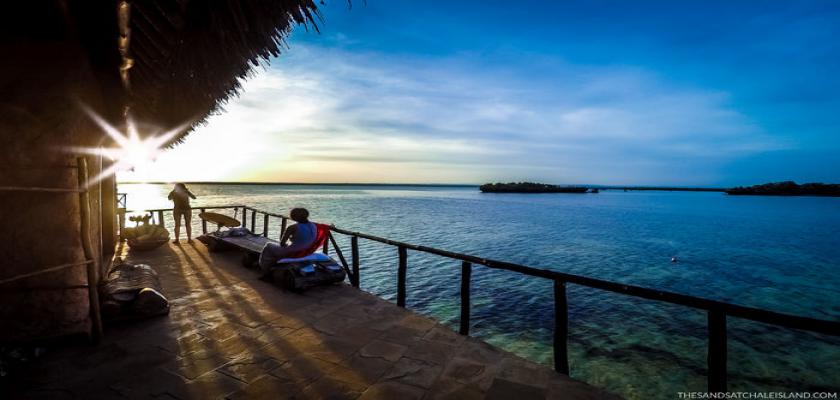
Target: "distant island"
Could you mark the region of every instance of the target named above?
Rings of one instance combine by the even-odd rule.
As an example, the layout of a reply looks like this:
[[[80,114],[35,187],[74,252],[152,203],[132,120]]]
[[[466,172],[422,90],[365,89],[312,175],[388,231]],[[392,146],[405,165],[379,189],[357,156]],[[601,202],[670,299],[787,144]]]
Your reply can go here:
[[[587,187],[577,186],[564,186],[527,182],[511,182],[509,183],[489,183],[481,185],[479,188],[483,193],[586,193],[591,190]],[[597,193],[597,188],[593,190]]]
[[[783,182],[770,183],[745,187],[738,187],[726,190],[725,192],[730,195],[761,195],[784,196],[825,196],[840,197],[840,184],[807,183],[800,185],[792,181],[785,181]]]

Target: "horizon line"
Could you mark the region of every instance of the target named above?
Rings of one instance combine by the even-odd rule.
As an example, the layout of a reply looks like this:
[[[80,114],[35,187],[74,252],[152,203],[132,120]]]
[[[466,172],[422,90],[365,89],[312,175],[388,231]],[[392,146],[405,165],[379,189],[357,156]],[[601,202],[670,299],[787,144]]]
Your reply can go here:
[[[243,181],[178,181],[118,181],[117,184],[168,184],[181,183],[193,185],[259,185],[268,186],[272,185],[283,186],[324,186],[328,185],[335,186],[413,186],[436,187],[478,187],[483,184],[469,183],[408,183],[336,182],[267,182],[263,181],[259,182]],[[588,184],[552,184],[559,186],[581,187],[611,189],[661,190],[687,190],[710,191],[724,191],[730,187],[712,186],[639,185],[610,185]]]

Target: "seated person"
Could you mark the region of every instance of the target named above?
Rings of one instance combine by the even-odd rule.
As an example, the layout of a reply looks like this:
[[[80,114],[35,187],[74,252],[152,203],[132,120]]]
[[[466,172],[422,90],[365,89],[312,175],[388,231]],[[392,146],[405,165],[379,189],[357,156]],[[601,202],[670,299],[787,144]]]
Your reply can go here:
[[[311,248],[317,237],[318,229],[317,225],[308,220],[309,212],[304,208],[295,208],[290,211],[290,218],[297,223],[290,226],[284,231],[279,243],[267,243],[262,250],[259,260],[259,264],[264,276],[268,275],[276,262],[280,259],[294,257],[300,257],[300,252],[305,252]],[[287,240],[291,243],[286,244]]]

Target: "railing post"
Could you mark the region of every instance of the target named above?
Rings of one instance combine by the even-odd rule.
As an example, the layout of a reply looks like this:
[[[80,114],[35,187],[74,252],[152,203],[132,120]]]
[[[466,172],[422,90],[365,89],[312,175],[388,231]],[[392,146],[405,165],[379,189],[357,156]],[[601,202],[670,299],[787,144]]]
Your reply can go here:
[[[244,207],[242,207],[242,214],[241,227],[246,228],[247,228],[247,209]]]
[[[201,218],[202,222],[202,233],[205,234],[207,233],[207,223],[205,219]],[[204,213],[206,209],[202,208],[200,210],[201,213]]]
[[[269,215],[267,214],[264,215],[263,226],[263,237],[268,237],[269,223]]]
[[[165,227],[165,224],[163,218],[163,211],[158,211],[158,222],[161,227]]]
[[[94,252],[90,236],[90,200],[89,193],[85,188],[88,183],[88,170],[86,158],[82,157],[77,157],[77,187],[80,191],[79,196],[80,218],[80,234],[82,245],[84,255],[86,259],[86,270],[88,289],[89,311],[92,325],[91,330],[91,337],[94,343],[99,343],[103,335],[103,330],[98,293],[99,273],[100,275],[98,256]]]
[[[352,270],[353,275],[352,278],[351,283],[353,287],[359,288],[360,281],[359,272],[360,261],[359,258],[358,237],[354,235],[355,236],[351,236]]]
[[[710,310],[708,314],[708,356],[707,360],[708,364],[708,391],[713,393],[720,392],[726,392],[727,388],[727,345],[726,322],[726,316],[724,312],[717,310]]]
[[[322,252],[325,254],[330,254],[328,253],[329,249],[328,247],[329,243],[329,240],[325,240],[323,245]]]
[[[554,368],[556,372],[561,373],[565,375],[569,375],[568,352],[567,346],[568,344],[568,309],[566,291],[566,283],[558,280],[554,280],[555,319],[554,338]]]
[[[462,335],[469,336],[470,318],[470,286],[472,266],[470,262],[463,261],[462,265],[461,274],[461,302],[460,325],[459,333]]]
[[[280,238],[282,238],[286,230],[287,226],[287,220],[284,216],[280,219],[282,220],[281,223]]]
[[[256,211],[252,211],[251,218],[251,232],[254,233],[255,233],[255,229]]]
[[[399,245],[398,249],[399,261],[398,276],[397,299],[397,305],[404,308],[406,300],[406,284],[407,262],[407,252],[405,247]]]

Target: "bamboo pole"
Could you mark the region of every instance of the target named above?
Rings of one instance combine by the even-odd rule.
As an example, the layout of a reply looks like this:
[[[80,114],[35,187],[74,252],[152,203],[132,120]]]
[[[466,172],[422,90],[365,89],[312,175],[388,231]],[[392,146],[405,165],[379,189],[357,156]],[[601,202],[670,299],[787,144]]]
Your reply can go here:
[[[98,272],[99,263],[91,244],[90,231],[90,211],[89,196],[87,191],[82,191],[88,180],[87,160],[83,157],[77,157],[78,168],[78,172],[77,176],[78,180],[80,215],[80,234],[85,258],[93,261],[87,264],[87,274],[90,312],[90,316],[92,323],[92,339],[96,344],[102,339],[102,324],[99,305],[98,292]]]

